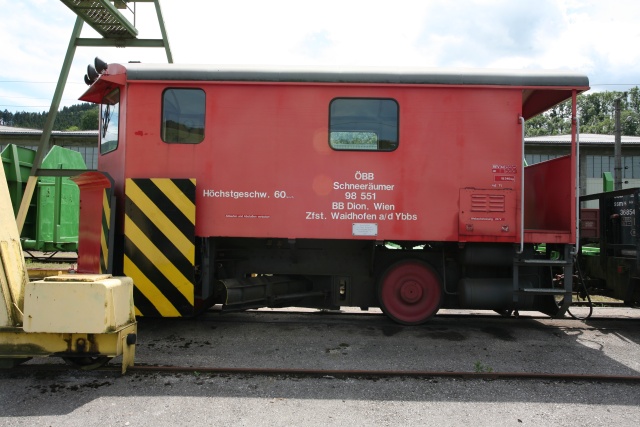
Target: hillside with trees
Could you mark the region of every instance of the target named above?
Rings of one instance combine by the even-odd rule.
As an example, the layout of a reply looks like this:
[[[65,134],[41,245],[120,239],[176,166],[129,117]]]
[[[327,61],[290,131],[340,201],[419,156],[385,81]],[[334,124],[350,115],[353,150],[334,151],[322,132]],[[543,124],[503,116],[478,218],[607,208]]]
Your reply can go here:
[[[611,91],[597,92],[579,95],[577,100],[581,133],[608,134],[613,134],[615,129],[614,102],[616,98],[622,97],[621,108],[621,120],[622,134],[629,136],[640,136],[640,90],[637,86],[629,90],[625,98],[622,92]],[[570,102],[563,102],[552,109],[526,122],[526,136],[540,136],[566,134],[570,134]],[[84,103],[62,108],[59,112],[54,123],[54,130],[98,130],[98,106],[90,103]],[[6,110],[0,113],[0,123],[8,126],[38,129],[43,129],[47,112],[36,113],[22,112],[12,113]]]
[[[57,114],[53,129],[58,130],[70,131],[79,130],[98,130],[98,124],[99,108],[96,104],[83,103],[62,108]],[[43,129],[48,113],[46,112],[37,113],[31,112],[17,112],[13,113],[6,110],[0,113],[0,124],[15,127],[35,129]]]
[[[640,90],[637,86],[629,90],[625,98],[623,92],[607,91],[579,95],[577,99],[577,107],[580,120],[580,132],[595,134],[614,134],[615,126],[615,99],[621,97],[621,121],[622,135],[633,136],[640,136]],[[571,124],[570,120],[571,114],[571,102],[564,102],[550,110],[526,122],[526,136],[540,136],[566,134],[570,133]]]

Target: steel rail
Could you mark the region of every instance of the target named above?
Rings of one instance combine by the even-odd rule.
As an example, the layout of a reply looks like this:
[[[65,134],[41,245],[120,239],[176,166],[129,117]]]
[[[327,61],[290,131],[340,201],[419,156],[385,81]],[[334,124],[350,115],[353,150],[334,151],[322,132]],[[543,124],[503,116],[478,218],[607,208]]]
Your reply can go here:
[[[280,368],[206,367],[163,365],[135,365],[127,369],[125,376],[134,374],[143,375],[159,374],[236,375],[240,376],[253,375],[283,377],[300,377],[333,379],[334,378],[354,378],[358,379],[377,378],[430,378],[484,380],[540,380],[596,382],[613,382],[640,383],[640,375],[619,375],[597,374],[562,373],[520,372],[482,372],[460,371],[428,371],[406,370],[352,370],[330,369]],[[3,374],[19,373],[26,374],[46,372],[78,372],[78,369],[64,364],[42,364],[38,365],[22,365],[6,370],[0,370],[0,378]],[[97,369],[86,370],[86,372],[106,372],[121,375],[121,370],[119,366],[109,364]]]
[[[509,379],[536,380],[587,381],[627,382],[640,383],[640,375],[571,374],[557,373],[513,372],[474,372],[432,371],[398,370],[351,370],[329,369],[279,368],[233,368],[211,367],[162,366],[150,365],[139,365],[128,368],[128,372],[141,374],[156,373],[190,373],[228,375],[295,376],[299,377],[338,378],[366,378],[370,377],[383,378],[403,377],[408,378],[457,378],[486,380]],[[119,367],[109,367],[104,368],[110,371],[118,371]]]
[[[591,374],[566,374],[544,373],[492,372],[451,372],[429,371],[401,371],[391,370],[387,371],[371,370],[329,370],[307,369],[275,368],[203,368],[168,366],[135,366],[130,368],[130,372],[177,373],[187,373],[191,372],[219,374],[253,375],[280,376],[337,377],[409,377],[422,378],[429,377],[479,379],[542,379],[546,380],[553,379],[558,380],[611,381],[640,382],[640,376],[626,376]]]

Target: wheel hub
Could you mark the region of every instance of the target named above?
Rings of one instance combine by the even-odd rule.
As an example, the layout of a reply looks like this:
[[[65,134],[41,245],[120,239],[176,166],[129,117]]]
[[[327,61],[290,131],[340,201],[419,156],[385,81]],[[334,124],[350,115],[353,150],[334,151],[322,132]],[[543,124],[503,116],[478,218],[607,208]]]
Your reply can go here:
[[[422,288],[416,281],[410,280],[401,285],[400,294],[403,301],[410,304],[413,304],[421,300],[423,293]]]

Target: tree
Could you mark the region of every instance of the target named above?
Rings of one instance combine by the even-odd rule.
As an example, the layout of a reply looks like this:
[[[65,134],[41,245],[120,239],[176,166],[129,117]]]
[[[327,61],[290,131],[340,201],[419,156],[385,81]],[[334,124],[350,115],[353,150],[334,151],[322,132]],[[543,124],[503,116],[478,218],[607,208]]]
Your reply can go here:
[[[557,135],[569,133],[571,128],[570,117],[571,109],[569,103],[565,102],[555,106],[550,110],[527,121],[526,128],[526,136],[534,136]]]
[[[53,128],[55,130],[67,130],[75,125],[78,129],[88,130],[98,129],[98,106],[88,103],[83,103],[61,108],[56,117]],[[36,129],[43,129],[48,113],[44,111],[40,113],[30,112],[20,112],[12,113],[6,110],[0,113],[0,119],[8,126]],[[83,128],[83,120],[85,112],[95,110],[95,122],[91,124],[93,119],[87,118],[86,128]]]
[[[640,136],[640,91],[638,87],[631,88],[625,98],[623,92],[597,92],[590,94],[582,94],[577,97],[577,108],[580,119],[580,133],[606,134],[613,134],[615,130],[615,99],[622,97],[621,125],[623,135],[634,136]],[[571,125],[571,116],[570,101],[565,101],[546,112],[529,120],[526,127],[526,136],[532,136],[566,134],[570,133]]]
[[[99,115],[98,108],[96,107],[89,110],[84,111],[82,114],[80,126],[79,125],[80,130],[97,130],[99,127]]]

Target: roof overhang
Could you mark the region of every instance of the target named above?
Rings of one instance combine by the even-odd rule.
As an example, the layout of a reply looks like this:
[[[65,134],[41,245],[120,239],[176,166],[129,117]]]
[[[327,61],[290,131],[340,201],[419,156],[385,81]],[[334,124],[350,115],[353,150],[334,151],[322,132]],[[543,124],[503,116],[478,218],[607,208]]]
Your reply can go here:
[[[99,104],[101,103],[106,95],[115,89],[124,87],[126,83],[126,69],[122,65],[116,64],[109,64],[108,68],[103,75],[102,73],[99,77],[79,99],[83,101]]]
[[[574,90],[578,93],[581,93],[589,89],[588,85],[583,87],[549,88],[532,88],[523,90],[523,97],[522,114],[526,121],[564,101],[571,98]]]

